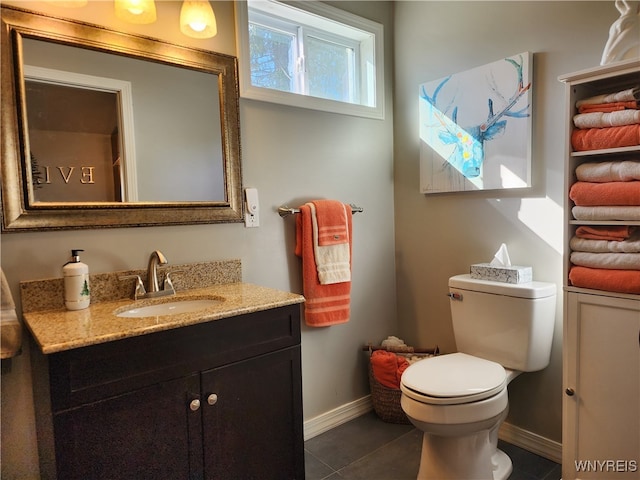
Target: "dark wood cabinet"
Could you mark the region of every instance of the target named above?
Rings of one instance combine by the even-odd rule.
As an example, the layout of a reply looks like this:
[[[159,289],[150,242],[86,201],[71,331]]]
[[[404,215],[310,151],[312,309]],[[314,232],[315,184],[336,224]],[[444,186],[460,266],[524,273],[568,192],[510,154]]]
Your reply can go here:
[[[202,373],[202,387],[205,394],[202,419],[203,423],[204,466],[205,478],[274,479],[303,478],[304,465],[297,456],[299,452],[296,444],[300,431],[293,413],[299,409],[296,405],[301,399],[299,392],[295,391],[296,379],[300,377],[300,352],[298,346],[207,371]],[[215,395],[215,400],[209,400],[210,395]]]
[[[43,478],[76,479],[279,479],[303,479],[304,473],[300,347],[300,305],[293,305],[67,351],[40,357],[35,365],[40,385],[36,392],[39,441]]]

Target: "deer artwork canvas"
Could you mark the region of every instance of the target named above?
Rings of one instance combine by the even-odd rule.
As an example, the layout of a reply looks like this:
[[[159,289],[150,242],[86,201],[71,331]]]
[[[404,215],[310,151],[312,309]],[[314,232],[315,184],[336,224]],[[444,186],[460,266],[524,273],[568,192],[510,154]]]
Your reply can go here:
[[[432,193],[523,188],[531,187],[531,165],[532,91],[531,72],[532,56],[528,51],[476,68],[424,83],[419,86],[420,144],[420,188],[422,193]]]

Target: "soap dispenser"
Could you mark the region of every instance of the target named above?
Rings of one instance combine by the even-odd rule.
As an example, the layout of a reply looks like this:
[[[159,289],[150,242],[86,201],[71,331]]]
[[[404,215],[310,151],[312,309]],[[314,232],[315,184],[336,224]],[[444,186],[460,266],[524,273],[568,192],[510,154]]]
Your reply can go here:
[[[88,266],[80,261],[79,252],[85,251],[80,249],[71,250],[72,255],[72,259],[64,265],[62,269],[64,282],[64,289],[65,305],[68,310],[79,310],[87,308],[90,303],[89,272]]]

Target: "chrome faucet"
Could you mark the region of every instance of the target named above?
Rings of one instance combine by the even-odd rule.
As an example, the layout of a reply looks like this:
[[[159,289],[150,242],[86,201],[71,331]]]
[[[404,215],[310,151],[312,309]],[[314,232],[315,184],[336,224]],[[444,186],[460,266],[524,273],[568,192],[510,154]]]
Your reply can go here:
[[[157,274],[157,265],[164,265],[168,263],[166,258],[159,250],[155,250],[150,256],[148,264],[147,279],[147,284],[148,294],[152,294],[156,293],[160,291]]]

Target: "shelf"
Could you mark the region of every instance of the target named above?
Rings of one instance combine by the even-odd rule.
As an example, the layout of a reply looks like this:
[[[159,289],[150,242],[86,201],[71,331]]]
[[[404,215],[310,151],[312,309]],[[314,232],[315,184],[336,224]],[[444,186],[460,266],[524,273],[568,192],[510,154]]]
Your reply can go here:
[[[640,226],[640,220],[600,220],[596,221],[592,220],[591,221],[583,220],[574,220],[576,219],[568,221],[570,225],[621,225]]]
[[[606,156],[619,154],[624,153],[640,153],[640,145],[636,145],[638,146],[622,147],[616,148],[595,150],[581,151],[574,151],[570,153],[570,156],[576,158],[581,157],[602,156]]]
[[[614,292],[603,290],[599,290],[570,286],[565,286],[564,291],[568,293],[577,293],[595,295],[602,296],[606,296],[618,298],[622,298],[634,300],[640,300],[640,295]]]

